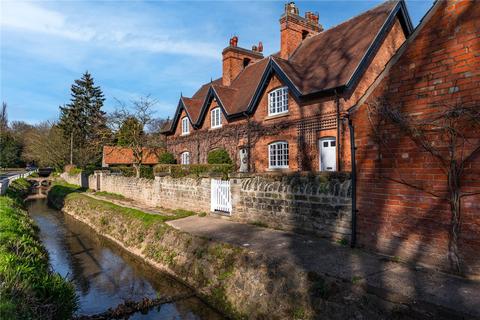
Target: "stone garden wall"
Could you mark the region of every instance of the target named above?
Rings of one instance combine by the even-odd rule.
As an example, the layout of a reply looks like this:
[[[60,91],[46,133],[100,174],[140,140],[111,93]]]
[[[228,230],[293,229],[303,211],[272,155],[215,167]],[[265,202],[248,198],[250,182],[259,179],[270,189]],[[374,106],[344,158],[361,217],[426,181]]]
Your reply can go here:
[[[165,177],[156,177],[155,181],[157,185],[157,191],[158,205],[165,208],[190,210],[198,212],[210,212],[211,182],[210,178],[172,178],[167,176]]]
[[[237,195],[238,201],[235,205],[232,219],[240,221],[250,222],[275,228],[300,232],[314,233],[320,236],[336,239],[348,238],[351,233],[351,182],[349,174],[327,173],[304,176],[297,174],[274,176],[257,176],[242,180],[240,189]]]
[[[158,188],[155,187],[155,180],[131,177],[126,177],[118,175],[114,175],[105,173],[100,173],[101,176],[100,181],[100,191],[103,191],[113,193],[120,194],[127,198],[134,200],[149,206],[158,206]],[[93,185],[92,189],[96,187]]]
[[[221,215],[236,221],[256,224],[296,232],[313,233],[320,236],[335,239],[349,238],[351,223],[351,182],[349,174],[341,173],[324,173],[305,175],[296,173],[286,174],[275,174],[231,177],[232,211],[231,215]],[[106,172],[97,172],[86,179],[88,183],[88,188],[97,190],[97,175],[100,175],[100,191],[120,194],[128,198],[150,206],[155,206],[171,209],[181,209],[199,212],[210,212],[211,204],[211,178],[207,177],[197,178],[188,177],[180,178],[173,178],[169,176],[157,177],[153,180],[113,175]],[[66,174],[61,175],[68,183],[79,184],[80,178]]]

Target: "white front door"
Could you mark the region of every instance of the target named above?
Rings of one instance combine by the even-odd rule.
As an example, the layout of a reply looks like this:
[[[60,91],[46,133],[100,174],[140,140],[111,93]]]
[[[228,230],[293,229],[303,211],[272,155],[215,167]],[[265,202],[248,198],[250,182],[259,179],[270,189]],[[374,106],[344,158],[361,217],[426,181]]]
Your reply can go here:
[[[336,143],[335,138],[324,138],[319,140],[320,160],[319,158],[320,164],[320,171],[336,171]]]

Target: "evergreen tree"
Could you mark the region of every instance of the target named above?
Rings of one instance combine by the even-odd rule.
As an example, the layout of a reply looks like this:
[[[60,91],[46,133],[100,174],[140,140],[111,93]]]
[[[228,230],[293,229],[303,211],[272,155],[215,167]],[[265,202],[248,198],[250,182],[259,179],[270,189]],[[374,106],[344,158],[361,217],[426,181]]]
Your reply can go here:
[[[84,166],[88,164],[98,164],[101,158],[101,149],[108,135],[108,131],[106,123],[106,114],[102,109],[105,99],[99,86],[95,86],[93,77],[87,71],[83,75],[81,79],[75,81],[71,88],[71,100],[69,104],[60,107],[60,116],[59,127],[62,129],[66,139],[70,142],[70,160],[73,165],[74,156],[76,165]]]

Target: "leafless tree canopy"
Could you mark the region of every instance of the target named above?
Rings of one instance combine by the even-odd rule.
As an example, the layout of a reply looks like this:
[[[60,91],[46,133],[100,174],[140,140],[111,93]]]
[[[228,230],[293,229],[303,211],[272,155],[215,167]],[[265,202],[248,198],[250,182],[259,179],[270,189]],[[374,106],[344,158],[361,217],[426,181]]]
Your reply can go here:
[[[122,146],[133,149],[134,162],[133,165],[136,171],[136,176],[140,178],[140,171],[144,159],[154,152],[157,157],[161,146],[160,135],[156,136],[153,132],[148,133],[144,130],[154,128],[163,120],[154,119],[154,114],[153,107],[157,104],[157,100],[153,99],[148,95],[137,100],[132,101],[130,106],[124,102],[117,100],[118,107],[109,117],[110,128],[117,134],[123,130],[128,130],[128,136],[122,139]],[[127,129],[124,127],[130,120],[130,124]]]

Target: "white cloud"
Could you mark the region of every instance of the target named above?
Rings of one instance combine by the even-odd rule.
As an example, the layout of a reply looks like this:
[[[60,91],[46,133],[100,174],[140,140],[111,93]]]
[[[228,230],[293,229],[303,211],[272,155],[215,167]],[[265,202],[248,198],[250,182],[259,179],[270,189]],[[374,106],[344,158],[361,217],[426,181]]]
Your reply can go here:
[[[60,13],[42,8],[27,2],[15,1],[17,2],[7,1],[1,4],[2,13],[1,16],[1,26],[8,28],[18,29],[29,32],[41,33],[49,35],[57,36],[73,40],[89,41],[94,37],[95,33],[93,30],[86,28],[72,28],[67,26],[66,21],[66,17]]]
[[[220,48],[210,43],[175,37],[182,32],[171,33],[164,30],[154,30],[155,32],[145,32],[141,33],[135,30],[129,30],[128,24],[121,24],[113,15],[107,18],[112,21],[102,21],[96,26],[82,24],[63,13],[45,8],[29,2],[15,1],[6,1],[1,3],[1,14],[0,25],[3,30],[10,29],[26,33],[41,34],[76,41],[87,42],[94,45],[130,49],[155,53],[163,53],[178,54],[218,59]],[[124,25],[123,29],[118,27]]]

